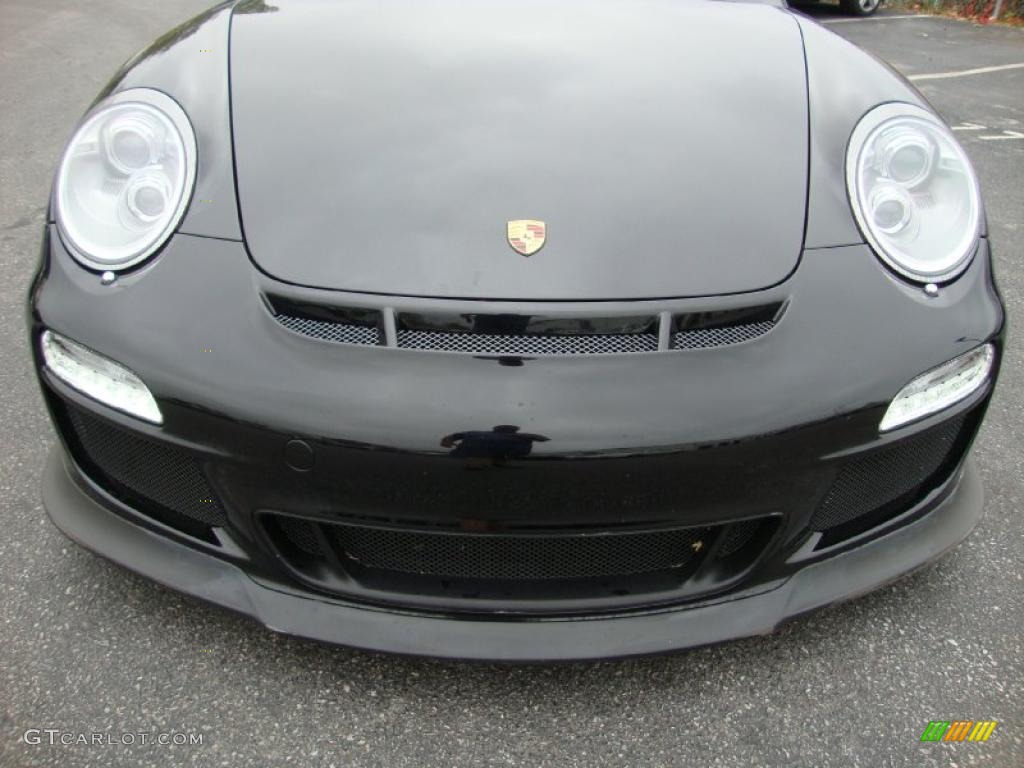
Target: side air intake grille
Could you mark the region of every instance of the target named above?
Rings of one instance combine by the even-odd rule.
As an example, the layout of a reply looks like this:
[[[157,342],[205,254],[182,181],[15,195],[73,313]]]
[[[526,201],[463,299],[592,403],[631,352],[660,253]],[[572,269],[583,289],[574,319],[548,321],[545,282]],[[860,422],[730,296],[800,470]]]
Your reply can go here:
[[[811,530],[841,532],[840,536],[829,536],[830,541],[852,535],[903,511],[936,484],[938,474],[949,471],[949,464],[959,456],[956,448],[965,423],[965,416],[959,416],[926,431],[852,459],[840,469],[830,489],[811,519]]]
[[[71,430],[70,439],[76,459],[84,471],[100,486],[138,511],[193,534],[202,532],[194,524],[205,527],[226,525],[225,512],[209,486],[195,458],[180,449],[142,437],[73,406],[67,406],[66,411]]]

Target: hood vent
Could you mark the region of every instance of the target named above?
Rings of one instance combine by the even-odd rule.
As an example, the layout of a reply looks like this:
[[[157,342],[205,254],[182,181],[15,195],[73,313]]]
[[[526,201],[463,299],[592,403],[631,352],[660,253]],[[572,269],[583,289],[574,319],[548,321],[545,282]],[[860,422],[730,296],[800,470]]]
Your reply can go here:
[[[381,346],[413,350],[449,352],[498,357],[573,356],[645,353],[719,348],[754,340],[770,332],[780,320],[786,307],[781,303],[707,312],[617,316],[572,316],[436,312],[397,313],[389,308],[376,309],[314,306],[267,297],[277,322],[287,329],[312,339],[358,346]]]

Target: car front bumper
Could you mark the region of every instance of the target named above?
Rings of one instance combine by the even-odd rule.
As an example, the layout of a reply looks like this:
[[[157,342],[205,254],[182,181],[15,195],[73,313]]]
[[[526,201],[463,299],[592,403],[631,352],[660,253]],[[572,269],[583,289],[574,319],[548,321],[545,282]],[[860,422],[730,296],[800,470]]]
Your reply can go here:
[[[934,299],[890,276],[864,245],[808,251],[788,281],[752,295],[615,303],[482,302],[349,294],[285,285],[254,270],[241,243],[178,235],[154,262],[106,287],[74,263],[51,231],[29,303],[32,340],[42,389],[63,444],[45,472],[44,502],[57,527],[89,548],[169,586],[252,616],[273,629],[353,646],[433,656],[519,660],[590,658],[652,653],[769,631],[790,617],[873,588],[936,557],[967,535],[982,511],[977,480],[965,458],[991,395],[994,377],[965,401],[917,423],[879,435],[878,424],[892,396],[914,376],[987,341],[1001,351],[1003,316],[985,240],[968,272]],[[755,339],[706,349],[568,356],[466,354],[346,344],[305,337],[281,325],[267,297],[302,306],[393,307],[398,314],[500,312],[510,316],[711,312],[752,303],[786,307],[773,329]],[[152,389],[165,423],[150,425],[101,405],[63,384],[39,359],[38,337],[47,328],[131,368]],[[625,574],[619,537],[644,559],[652,555],[638,540],[664,547],[665,534],[687,557],[661,561],[667,577]],[[338,532],[367,534],[340,559],[325,538]],[[508,552],[525,553],[536,572],[517,573]],[[281,520],[300,521],[319,541],[288,533]],[[507,425],[534,442],[509,449]]]
[[[481,620],[465,616],[433,615],[358,605],[299,592],[281,583],[254,579],[239,567],[136,525],[98,503],[72,478],[62,449],[55,447],[48,459],[43,478],[43,502],[54,524],[73,540],[115,562],[168,587],[253,618],[275,631],[348,646],[410,655],[514,662],[619,657],[666,652],[747,636],[770,633],[786,621],[817,608],[871,591],[941,556],[969,535],[983,513],[983,491],[973,460],[968,460],[951,493],[925,516],[868,543],[799,570],[790,577],[715,601],[678,607],[602,617]]]

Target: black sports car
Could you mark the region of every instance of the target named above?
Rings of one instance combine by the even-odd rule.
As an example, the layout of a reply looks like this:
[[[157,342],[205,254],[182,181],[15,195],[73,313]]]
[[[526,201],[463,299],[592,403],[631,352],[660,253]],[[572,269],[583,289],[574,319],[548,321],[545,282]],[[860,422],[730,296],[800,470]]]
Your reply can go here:
[[[162,37],[120,71],[80,122],[61,160],[29,307],[32,345],[43,392],[61,440],[44,471],[43,500],[54,523],[75,541],[163,584],[248,615],[275,630],[355,646],[412,654],[514,660],[588,658],[653,653],[769,631],[803,612],[868,591],[936,558],[965,538],[982,514],[982,490],[968,453],[997,378],[1004,322],[975,174],[952,134],[919,93],[889,68],[781,4],[700,0],[491,0],[479,4],[448,0],[244,1],[222,5]]]

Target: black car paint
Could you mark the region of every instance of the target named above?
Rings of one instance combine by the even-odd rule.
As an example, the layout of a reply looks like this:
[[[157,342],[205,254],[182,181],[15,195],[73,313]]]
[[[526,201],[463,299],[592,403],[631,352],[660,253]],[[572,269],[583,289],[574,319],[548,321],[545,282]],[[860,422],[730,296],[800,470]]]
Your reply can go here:
[[[452,298],[598,300],[735,293],[775,285],[791,272],[799,259],[806,191],[807,104],[799,28],[793,16],[775,7],[671,0],[594,0],[584,5],[525,0],[486,2],[395,0],[385,3],[279,3],[276,13],[236,16],[231,30],[231,91],[238,191],[247,248],[261,269],[286,282],[331,289]],[[546,219],[548,235],[544,251],[528,259],[511,256],[504,235],[506,220]]]
[[[184,233],[242,241],[242,232],[235,190],[228,56],[233,3],[226,3],[167,33],[127,62],[97,97],[95,105],[114,92],[137,87],[151,87],[175,97],[191,118],[198,142],[197,179],[192,203],[177,231]],[[809,110],[807,215],[803,248],[821,248],[865,242],[851,213],[844,181],[845,150],[853,126],[862,115],[881,102],[900,101],[930,108],[913,86],[887,65],[809,19],[794,13],[806,56],[806,82]],[[281,4],[241,3],[233,14],[278,13]],[[282,77],[294,82],[302,73],[283,73]],[[606,290],[615,291],[613,279]],[[688,295],[659,293],[655,295]]]
[[[890,398],[912,377],[989,339],[1000,346],[1004,319],[984,238],[970,268],[933,298],[888,272],[862,242],[845,198],[841,161],[851,128],[862,113],[879,101],[920,99],[888,69],[811,23],[799,20],[808,55],[811,140],[806,243],[798,268],[774,286],[727,296],[588,302],[446,300],[309,288],[274,279],[257,267],[242,241],[232,168],[226,77],[230,8],[219,8],[165,38],[116,77],[106,92],[141,86],[163,89],[187,108],[199,141],[199,170],[192,204],[181,226],[156,258],[107,286],[73,261],[50,226],[30,303],[33,348],[47,400],[58,411],[60,399],[86,406],[112,422],[203,455],[231,522],[215,547],[119,509],[136,524],[214,557],[239,564],[255,578],[282,584],[296,583],[263,539],[254,517],[262,509],[327,518],[339,511],[383,510],[395,519],[535,518],[567,524],[666,521],[698,523],[780,512],[785,522],[743,586],[746,593],[791,577],[800,567],[857,547],[906,520],[825,551],[814,551],[805,522],[835,473],[833,457],[901,439],[948,417],[948,412],[881,437],[877,425]],[[755,342],[720,349],[586,358],[521,358],[514,366],[492,357],[335,345],[296,337],[274,322],[264,298],[269,294],[327,306],[390,308],[411,312],[491,312],[522,317],[711,310],[781,301],[788,305],[779,327]],[[129,366],[151,387],[166,417],[162,428],[146,425],[96,404],[54,380],[39,364],[38,335],[48,327]],[[441,444],[446,436],[507,425],[547,438],[503,468],[471,472]],[[312,471],[300,473],[286,465],[285,445],[296,438],[311,445],[315,456]],[[982,413],[992,390],[988,387],[954,410]],[[314,244],[330,249],[335,234],[320,231]],[[196,49],[209,47],[214,53],[197,65]],[[856,84],[850,80],[850,60],[860,63]],[[422,652],[449,655],[427,643]],[[368,605],[393,604],[364,596]]]
[[[790,303],[778,327],[758,341],[720,349],[579,358],[533,358],[509,367],[502,358],[339,345],[300,338],[275,323],[262,297],[268,292],[302,294],[308,302],[368,303],[376,297],[303,289],[278,283],[252,269],[240,243],[178,235],[150,266],[107,287],[76,264],[54,235],[50,240],[49,274],[35,296],[36,335],[47,326],[129,366],[147,382],[165,413],[163,427],[144,425],[104,407],[90,406],[114,422],[199,453],[228,510],[232,537],[262,571],[276,566],[254,520],[258,510],[277,510],[318,519],[373,513],[400,520],[485,518],[497,523],[535,519],[546,524],[700,523],[784,512],[785,520],[768,558],[748,580],[750,586],[790,573],[789,558],[808,544],[807,521],[836,473],[831,457],[897,440],[950,416],[947,412],[879,439],[878,424],[889,400],[915,374],[999,335],[1004,317],[992,284],[987,244],[965,274],[934,299],[886,274],[865,245],[805,252],[802,268],[787,282],[756,297],[760,301],[782,298]],[[503,423],[546,437],[525,457],[484,472],[442,445],[447,435],[490,428]],[[286,464],[286,444],[297,437],[313,447],[316,462],[310,472],[297,472]],[[754,300],[750,296],[655,303],[680,309]],[[89,403],[44,372],[45,390],[71,402]],[[501,304],[505,312],[551,314],[551,303]],[[425,309],[437,300],[388,299],[401,307]],[[987,402],[987,388],[956,411]],[[913,346],[892,338],[893,327],[914,338]],[[601,309],[637,312],[637,301]],[[131,321],[132,333],[110,332]],[[584,304],[558,308],[577,313]],[[873,296],[869,312],[862,297]]]

